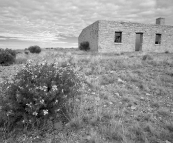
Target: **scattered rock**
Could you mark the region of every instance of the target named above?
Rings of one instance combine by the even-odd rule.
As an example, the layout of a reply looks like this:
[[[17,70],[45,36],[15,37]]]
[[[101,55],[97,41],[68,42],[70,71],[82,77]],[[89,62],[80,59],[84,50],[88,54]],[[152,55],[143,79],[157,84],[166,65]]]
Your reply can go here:
[[[152,94],[146,93],[147,96],[150,96]]]
[[[90,93],[95,95],[97,93],[94,92],[92,92]]]
[[[114,103],[110,102],[108,103],[111,105]]]
[[[125,81],[124,81],[120,78],[118,78],[118,82],[121,83],[125,83]]]
[[[131,110],[134,110],[138,107],[135,106],[131,106]]]
[[[114,71],[110,71],[111,74],[115,72]]]
[[[80,101],[77,97],[76,102],[80,102]]]
[[[120,94],[118,93],[113,93],[117,96],[120,97]]]
[[[140,100],[145,100],[145,98],[144,97],[140,97]]]

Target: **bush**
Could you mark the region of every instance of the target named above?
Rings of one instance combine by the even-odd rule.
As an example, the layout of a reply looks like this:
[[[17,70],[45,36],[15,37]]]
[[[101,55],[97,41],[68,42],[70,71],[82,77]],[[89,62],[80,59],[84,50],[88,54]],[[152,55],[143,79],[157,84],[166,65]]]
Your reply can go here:
[[[153,60],[153,57],[149,55],[144,55],[142,58],[143,61],[148,60]]]
[[[35,45],[36,46],[31,46],[27,49],[31,52],[29,53],[40,53],[41,52],[41,48],[39,46]]]
[[[82,50],[86,51],[90,50],[90,46],[88,41],[83,41],[85,42],[80,43],[79,49]]]
[[[5,48],[7,49],[0,49],[0,65],[4,65],[7,66],[14,63],[16,58],[16,52],[13,50],[9,49]]]
[[[8,128],[12,130],[15,126],[20,125],[31,127],[35,126],[37,127],[44,122],[55,118],[63,122],[67,122],[69,119],[69,114],[73,112],[73,105],[74,97],[79,93],[80,81],[78,74],[74,70],[73,66],[67,63],[64,63],[58,66],[56,63],[50,64],[45,63],[39,64],[33,64],[29,62],[24,67],[21,71],[10,80],[7,80],[3,85],[3,95],[0,100],[2,108],[1,110],[4,114],[4,122],[8,120]]]
[[[25,49],[24,52],[27,56],[30,52],[29,50]]]

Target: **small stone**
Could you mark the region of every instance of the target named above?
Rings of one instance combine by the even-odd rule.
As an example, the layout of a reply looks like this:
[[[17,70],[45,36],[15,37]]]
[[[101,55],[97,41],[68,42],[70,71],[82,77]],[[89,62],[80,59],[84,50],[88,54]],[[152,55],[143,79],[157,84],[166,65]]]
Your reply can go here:
[[[116,94],[119,98],[120,94],[119,93],[115,93],[115,96]]]
[[[76,102],[80,102],[80,101],[77,97]]]
[[[118,78],[118,82],[123,83],[125,82],[121,79],[119,78]]]
[[[135,106],[131,106],[131,109],[134,110],[137,108]]]
[[[152,94],[146,93],[147,96],[150,96]]]
[[[108,103],[112,105],[114,103],[110,102]]]
[[[140,97],[141,101],[142,100],[146,99],[144,97]]]

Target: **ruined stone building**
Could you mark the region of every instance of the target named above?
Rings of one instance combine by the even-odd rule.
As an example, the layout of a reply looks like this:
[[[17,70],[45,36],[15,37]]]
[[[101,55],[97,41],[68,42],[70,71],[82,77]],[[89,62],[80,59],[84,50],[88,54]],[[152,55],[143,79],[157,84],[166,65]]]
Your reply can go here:
[[[157,52],[164,52],[166,51],[173,52],[173,26],[171,26],[165,25],[165,19],[163,18],[159,18],[157,19],[156,20],[156,24],[144,24],[140,23],[122,22],[111,21],[101,20],[97,21],[83,29],[81,33],[78,38],[78,44],[83,43],[81,42],[87,41],[89,42],[90,48],[92,51],[103,52],[131,52],[136,51]]]

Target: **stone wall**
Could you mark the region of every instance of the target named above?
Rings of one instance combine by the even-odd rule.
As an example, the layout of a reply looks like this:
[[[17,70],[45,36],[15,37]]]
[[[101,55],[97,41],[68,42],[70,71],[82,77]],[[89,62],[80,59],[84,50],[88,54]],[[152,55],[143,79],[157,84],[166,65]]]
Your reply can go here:
[[[143,33],[143,38],[142,51],[151,52],[164,52],[166,51],[173,52],[173,26],[160,25],[148,24],[133,23],[127,22],[104,21],[103,21],[99,21],[98,44],[99,52],[130,52],[135,51],[136,33],[139,32]],[[115,31],[121,31],[122,33],[122,43],[114,43],[115,33]],[[155,39],[156,33],[161,34],[161,44],[155,44]]]
[[[96,21],[96,22],[88,26],[84,29],[82,31],[78,38],[78,46],[79,46],[81,42],[88,41],[90,46],[91,51],[98,51],[98,21]]]

